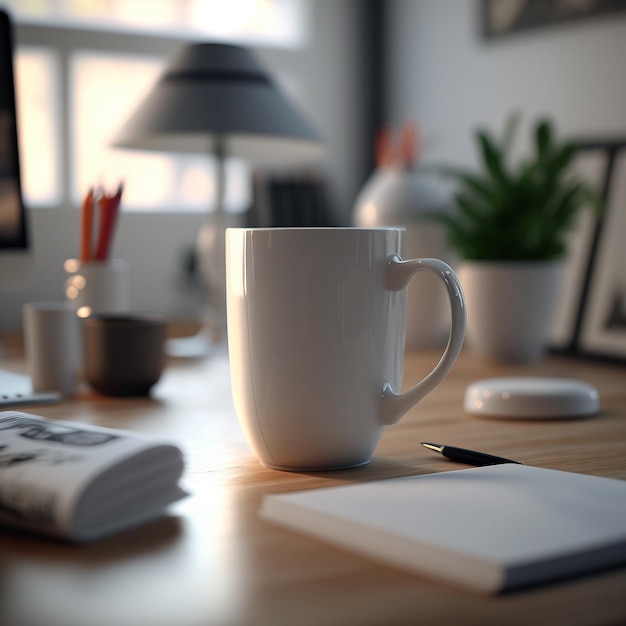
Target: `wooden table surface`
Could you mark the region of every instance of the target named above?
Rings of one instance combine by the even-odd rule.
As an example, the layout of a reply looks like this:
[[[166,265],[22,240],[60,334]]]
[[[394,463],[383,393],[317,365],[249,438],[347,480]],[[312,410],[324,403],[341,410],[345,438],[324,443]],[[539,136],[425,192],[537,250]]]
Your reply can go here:
[[[626,624],[626,567],[551,585],[498,596],[485,596],[403,572],[267,524],[256,513],[265,494],[443,471],[462,468],[419,446],[420,441],[434,441],[476,449],[551,468],[626,479],[626,366],[551,356],[531,367],[485,365],[465,351],[446,380],[401,421],[386,430],[370,465],[360,469],[316,474],[287,473],[266,469],[254,459],[240,431],[230,397],[227,358],[171,361],[150,399],[112,399],[83,391],[74,401],[23,409],[46,417],[92,423],[167,437],[181,445],[188,461],[184,484],[194,494],[171,508],[166,518],[89,546],[66,545],[5,529],[0,530],[0,626],[320,625],[507,624]],[[594,418],[535,422],[482,419],[463,414],[462,403],[465,386],[475,379],[506,375],[550,375],[578,377],[600,388],[602,412]],[[427,373],[438,357],[434,352],[408,354],[404,376],[408,382]],[[1,367],[24,371],[18,347],[11,343]]]

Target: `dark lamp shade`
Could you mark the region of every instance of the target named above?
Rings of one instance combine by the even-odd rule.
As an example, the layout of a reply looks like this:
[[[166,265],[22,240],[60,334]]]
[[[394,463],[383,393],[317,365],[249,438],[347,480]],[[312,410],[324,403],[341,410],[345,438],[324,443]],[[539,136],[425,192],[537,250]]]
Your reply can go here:
[[[166,152],[213,153],[217,135],[223,139],[226,154],[262,162],[285,162],[318,160],[323,152],[319,137],[269,77],[249,51],[239,46],[206,43],[186,46],[113,139],[113,147]]]

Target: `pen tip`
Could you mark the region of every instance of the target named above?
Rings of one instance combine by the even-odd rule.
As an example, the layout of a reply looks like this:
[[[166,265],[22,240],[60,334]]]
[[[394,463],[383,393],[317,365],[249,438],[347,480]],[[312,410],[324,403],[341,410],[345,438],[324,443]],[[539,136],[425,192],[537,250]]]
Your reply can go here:
[[[437,452],[441,452],[443,448],[443,445],[434,443],[422,442],[421,441],[421,445],[429,449]]]

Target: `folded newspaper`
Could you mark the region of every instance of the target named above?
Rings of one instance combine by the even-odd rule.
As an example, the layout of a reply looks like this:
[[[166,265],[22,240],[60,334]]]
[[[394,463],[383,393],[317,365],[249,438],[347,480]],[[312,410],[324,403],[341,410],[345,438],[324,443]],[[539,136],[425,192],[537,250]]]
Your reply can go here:
[[[36,415],[4,410],[0,415],[0,523],[76,542],[92,541],[151,520],[161,515],[167,506],[188,494],[178,485],[184,466],[181,450],[173,444],[155,441],[135,433],[65,421],[48,420]]]

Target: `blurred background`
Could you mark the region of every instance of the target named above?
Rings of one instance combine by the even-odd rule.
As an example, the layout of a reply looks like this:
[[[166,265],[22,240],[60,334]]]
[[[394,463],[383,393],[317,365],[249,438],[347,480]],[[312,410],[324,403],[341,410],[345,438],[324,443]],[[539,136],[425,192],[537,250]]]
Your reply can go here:
[[[159,312],[176,321],[199,320],[202,316],[202,288],[194,270],[194,250],[198,232],[215,203],[215,161],[212,156],[130,151],[111,148],[111,139],[183,44],[205,41],[235,43],[249,47],[321,137],[325,153],[316,163],[267,169],[236,158],[227,158],[225,208],[234,223],[259,223],[268,197],[276,198],[269,220],[278,225],[304,219],[290,214],[298,203],[314,201],[315,216],[306,219],[330,225],[350,225],[355,198],[374,168],[374,140],[381,125],[417,119],[424,142],[422,160],[472,166],[477,157],[471,132],[479,125],[500,129],[513,109],[527,119],[548,114],[564,136],[613,138],[626,136],[626,2],[534,2],[511,0],[4,0],[0,4],[12,15],[15,26],[15,76],[22,181],[37,269],[31,284],[0,291],[0,330],[20,329],[23,302],[63,299],[64,261],[78,255],[81,201],[90,185],[98,184],[113,190],[122,179],[125,185],[120,222],[113,255],[129,261],[133,310]],[[537,26],[533,5],[550,5]],[[595,15],[582,15],[593,6]]]

